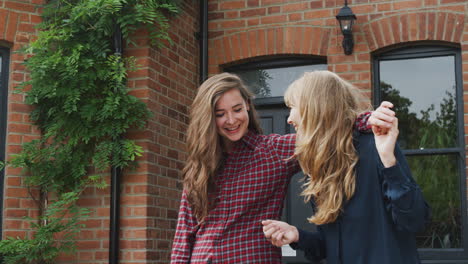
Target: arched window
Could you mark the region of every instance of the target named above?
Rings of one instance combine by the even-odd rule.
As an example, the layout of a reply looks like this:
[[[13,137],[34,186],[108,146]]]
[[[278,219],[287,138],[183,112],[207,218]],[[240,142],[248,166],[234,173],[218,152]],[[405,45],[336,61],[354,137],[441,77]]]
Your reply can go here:
[[[405,153],[414,177],[422,189],[425,197],[432,209],[432,222],[423,233],[417,234],[417,242],[423,260],[467,260],[468,238],[467,231],[466,182],[464,128],[463,91],[461,54],[459,47],[435,46],[421,46],[395,49],[373,55],[373,105],[378,106],[382,100],[393,102],[399,122],[399,143]]]

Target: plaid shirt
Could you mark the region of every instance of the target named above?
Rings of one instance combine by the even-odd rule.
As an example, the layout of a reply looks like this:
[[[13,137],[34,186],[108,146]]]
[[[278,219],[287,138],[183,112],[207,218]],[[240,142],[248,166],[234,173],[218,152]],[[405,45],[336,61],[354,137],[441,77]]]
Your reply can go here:
[[[250,263],[281,264],[281,249],[271,245],[264,237],[261,221],[268,219],[280,219],[284,200],[290,178],[301,169],[295,159],[288,159],[293,155],[295,147],[295,134],[263,136],[250,131],[235,145],[232,152],[225,156],[224,166],[218,175],[216,181],[217,191],[214,202],[215,206],[210,212],[203,223],[199,225],[193,214],[184,190],[182,196],[177,227],[172,249],[171,264],[188,263],[200,264],[211,263],[229,264]],[[367,121],[369,112],[357,118],[356,125],[361,130],[368,130]]]

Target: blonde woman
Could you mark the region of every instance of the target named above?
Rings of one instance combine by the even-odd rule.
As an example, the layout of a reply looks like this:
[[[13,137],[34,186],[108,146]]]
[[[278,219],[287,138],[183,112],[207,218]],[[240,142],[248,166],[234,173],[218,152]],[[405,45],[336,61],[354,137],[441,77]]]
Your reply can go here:
[[[293,155],[295,146],[295,135],[261,135],[261,131],[252,101],[251,95],[238,76],[226,72],[214,76],[205,81],[198,90],[191,109],[191,118],[187,134],[188,157],[184,170],[183,191],[176,232],[172,248],[171,263],[237,263],[266,263],[270,264],[281,263],[280,250],[264,240],[261,224],[261,219],[279,219],[289,180],[299,169],[297,161],[288,158]],[[385,122],[385,118],[373,117],[371,122]],[[358,123],[365,129],[367,116]],[[383,108],[381,116],[387,116]]]
[[[308,220],[318,226],[318,232],[307,232],[283,222],[271,220],[263,221],[264,235],[276,246],[290,245],[295,249],[304,250],[307,258],[314,261],[326,259],[328,264],[368,264],[372,263],[389,264],[411,264],[420,263],[415,242],[414,233],[424,228],[430,214],[429,208],[423,197],[419,187],[412,178],[408,165],[396,142],[398,134],[398,121],[394,117],[391,128],[383,133],[378,128],[373,129],[374,134],[364,134],[354,129],[353,125],[356,114],[362,111],[358,90],[335,74],[328,71],[309,72],[293,83],[285,92],[285,101],[291,110],[288,122],[296,127],[297,137],[295,156],[307,177],[302,194],[307,201],[313,201],[314,213]]]

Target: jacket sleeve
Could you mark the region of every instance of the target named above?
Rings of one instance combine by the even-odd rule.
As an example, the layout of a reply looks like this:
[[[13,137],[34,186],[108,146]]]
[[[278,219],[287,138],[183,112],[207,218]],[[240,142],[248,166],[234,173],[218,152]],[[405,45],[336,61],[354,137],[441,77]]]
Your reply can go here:
[[[410,232],[415,232],[422,231],[426,225],[430,220],[431,212],[430,208],[423,196],[420,188],[414,180],[412,176],[407,162],[398,145],[395,145],[395,156],[397,161],[396,165],[388,168],[384,168],[383,164],[379,161],[380,171],[379,169],[382,179],[382,189],[387,210],[390,212],[392,219],[398,229]]]
[[[171,264],[183,264],[190,263],[191,253],[195,239],[195,236],[198,229],[197,221],[192,212],[192,210],[187,199],[187,195],[184,189],[181,200],[177,226],[175,235],[172,247],[171,258]]]
[[[297,228],[299,233],[299,241],[289,245],[295,250],[302,250],[304,253],[306,258],[312,262],[316,262],[326,258],[325,241],[323,234],[321,230],[320,226],[317,226],[317,232],[311,232],[307,231]]]

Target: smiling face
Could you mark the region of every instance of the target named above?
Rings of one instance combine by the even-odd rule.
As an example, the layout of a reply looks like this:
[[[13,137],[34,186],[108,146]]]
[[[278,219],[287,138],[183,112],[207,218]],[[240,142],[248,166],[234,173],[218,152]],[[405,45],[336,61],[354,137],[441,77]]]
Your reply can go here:
[[[215,117],[218,134],[222,137],[225,147],[227,151],[231,150],[233,143],[241,139],[248,131],[249,119],[248,111],[249,107],[241,95],[239,90],[235,89],[231,89],[220,96],[215,106]]]

